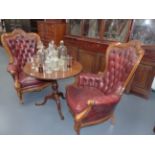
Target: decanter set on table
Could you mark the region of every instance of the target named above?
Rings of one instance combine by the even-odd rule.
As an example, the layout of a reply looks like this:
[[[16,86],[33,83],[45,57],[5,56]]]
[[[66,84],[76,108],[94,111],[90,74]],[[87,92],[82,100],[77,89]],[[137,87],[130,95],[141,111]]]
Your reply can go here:
[[[72,65],[72,57],[68,55],[67,49],[65,45],[63,40],[60,41],[60,45],[57,47],[52,39],[51,43],[50,41],[47,48],[45,48],[42,42],[39,43],[37,47],[37,54],[33,57],[31,63],[32,61],[32,69],[34,69],[39,72],[52,73],[54,71],[67,71]]]

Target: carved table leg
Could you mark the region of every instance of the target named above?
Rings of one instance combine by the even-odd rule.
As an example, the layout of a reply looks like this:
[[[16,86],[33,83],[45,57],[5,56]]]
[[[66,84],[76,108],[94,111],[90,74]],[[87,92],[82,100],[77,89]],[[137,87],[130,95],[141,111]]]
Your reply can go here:
[[[48,101],[46,100],[51,99],[55,100],[59,114],[62,120],[64,120],[64,117],[61,111],[61,106],[60,97],[64,99],[66,98],[64,97],[63,93],[58,91],[58,84],[56,80],[52,80],[54,81],[51,81],[51,87],[53,91],[52,93],[46,96],[45,97],[43,101],[44,102],[38,103],[35,104],[38,106],[43,105]]]
[[[58,84],[56,80],[55,81],[54,80],[52,84],[53,94],[53,98],[56,102],[58,111],[60,116],[63,121],[64,117],[61,111],[61,106],[60,97],[65,98],[62,92],[58,92]]]
[[[63,99],[65,99],[65,97],[63,93],[61,92],[57,92],[58,95]]]
[[[53,94],[51,94],[46,96],[45,96],[44,100],[40,103],[36,103],[35,105],[39,106],[44,105],[47,101],[48,99],[52,99],[53,98]]]

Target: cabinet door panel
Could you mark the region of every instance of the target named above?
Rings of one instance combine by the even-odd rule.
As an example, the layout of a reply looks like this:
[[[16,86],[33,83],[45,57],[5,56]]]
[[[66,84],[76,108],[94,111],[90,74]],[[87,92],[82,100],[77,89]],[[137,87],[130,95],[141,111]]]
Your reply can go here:
[[[148,65],[144,64],[141,63],[137,69],[136,73],[135,74],[131,88],[132,91],[144,96],[147,98],[148,98],[151,88],[151,86],[154,76],[154,70],[153,66]]]
[[[106,66],[105,61],[105,54],[103,53],[104,54],[99,54],[98,57],[99,57],[98,66],[98,71],[100,72],[104,72],[105,68],[105,64]]]
[[[97,19],[85,19],[83,25],[84,23],[83,30],[84,28],[83,33],[83,35],[89,38],[99,38],[100,36],[101,22],[103,20]]]
[[[79,52],[79,61],[82,65],[83,67],[83,71],[86,72],[95,72],[95,70],[97,58],[96,54],[95,54],[92,52],[91,52],[84,50],[80,49]]]
[[[143,88],[144,88],[148,85],[151,73],[152,73],[152,66],[148,66],[146,65],[140,64],[138,68],[137,69],[134,80],[134,85],[139,86]]]
[[[67,46],[68,54],[72,56],[74,59],[74,60],[78,60],[78,48],[73,46]]]
[[[131,23],[131,21],[130,20],[122,19],[107,19],[105,20],[104,35],[104,40],[113,40],[122,42],[126,41],[128,36],[129,30]]]
[[[56,26],[55,31],[56,31],[55,36],[55,41],[58,46],[60,42],[60,40],[63,40],[64,38],[66,26],[64,23],[55,25]]]
[[[81,35],[81,26],[82,20],[78,19],[71,19],[73,20],[69,20],[69,29],[68,30],[70,35],[74,35],[79,36]]]
[[[139,40],[145,44],[146,45],[154,45],[155,43],[155,35],[154,31],[155,27],[155,19],[137,19],[133,21],[133,27],[131,31],[130,38],[132,40]]]
[[[54,37],[55,35],[55,26],[54,26],[50,24],[47,24],[46,22],[45,27],[45,36],[48,37],[52,37],[50,36]]]
[[[39,35],[40,33],[44,33],[44,24],[42,22],[38,22],[37,25]]]
[[[60,23],[50,22],[49,22],[42,21],[38,22],[38,32],[41,37],[41,39],[46,47],[50,41],[53,40],[54,40],[56,45],[58,46],[60,41],[61,40],[63,39],[65,32],[65,28],[66,24],[64,23],[62,23],[58,22]]]

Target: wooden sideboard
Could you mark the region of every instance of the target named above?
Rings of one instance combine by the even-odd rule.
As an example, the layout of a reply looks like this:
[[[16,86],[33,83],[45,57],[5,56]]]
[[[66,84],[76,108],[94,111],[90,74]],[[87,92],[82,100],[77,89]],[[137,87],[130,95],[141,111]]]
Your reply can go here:
[[[61,39],[62,41],[65,34],[66,29],[66,25],[65,21],[61,20],[63,21],[57,20],[48,20],[46,21],[38,21],[38,34],[40,35],[41,39],[43,42],[45,46],[47,46],[49,42],[49,41],[54,40],[57,46],[59,43]]]
[[[150,48],[149,49],[144,46],[143,48],[145,49],[145,54],[138,68],[137,69],[135,74],[134,77],[133,81],[131,85],[131,89],[130,90],[135,93],[143,96],[146,98],[150,97],[149,96],[149,94],[151,90],[151,86],[155,76],[155,49],[154,47]]]
[[[68,50],[69,54],[73,56],[75,60],[79,61],[82,64],[83,68],[83,72],[91,72],[96,73],[100,71],[104,71],[105,63],[105,56],[106,50],[110,42],[106,42],[96,41],[93,40],[75,37],[73,36],[65,35],[64,40],[65,38],[65,43],[68,48]],[[152,52],[152,56],[149,54],[151,54],[150,49],[146,49],[146,47],[144,47],[145,51],[146,51],[144,56],[132,80],[129,84],[127,88],[126,92],[130,92],[135,93],[146,98],[148,98],[151,90],[152,81],[153,81],[155,74],[155,59],[153,59],[155,56],[155,52]],[[154,49],[152,46],[151,50],[153,51]]]
[[[83,66],[83,72],[91,72],[95,73],[99,71],[104,71],[105,61],[104,59],[105,55],[106,49],[108,46],[108,44],[104,43],[95,42],[88,39],[88,40],[86,39],[78,38],[65,35],[64,39],[65,41],[65,45],[67,46],[69,54],[73,56],[75,60],[79,61]]]

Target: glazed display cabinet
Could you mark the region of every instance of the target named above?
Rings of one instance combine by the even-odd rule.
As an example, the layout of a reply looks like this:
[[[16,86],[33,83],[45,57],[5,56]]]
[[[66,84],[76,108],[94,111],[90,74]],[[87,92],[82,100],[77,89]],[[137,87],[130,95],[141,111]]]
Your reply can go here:
[[[20,28],[27,32],[37,32],[37,23],[38,21],[42,21],[44,19],[5,19],[3,20],[4,22],[5,27],[6,31],[7,32],[11,32],[16,28]]]
[[[144,19],[134,19],[136,20],[126,19],[71,19],[67,21],[67,27],[66,34],[64,38],[70,54],[83,65],[83,72],[92,72],[96,73],[100,71],[104,71],[105,63],[105,53],[107,48],[110,43],[115,42],[127,42],[130,40],[139,40],[143,43],[143,47],[145,51],[145,54],[138,68],[126,90],[126,92],[133,92],[142,96],[148,99],[151,89],[151,85],[155,75],[155,20],[151,19],[148,20]]]
[[[155,20],[151,19],[147,20],[140,19],[142,20],[134,20],[130,35],[130,40],[136,39],[139,40],[144,44],[143,47],[145,50],[145,54],[137,70],[133,81],[131,87],[131,91],[141,94],[147,98],[148,97],[151,90],[151,86],[155,75]]]

